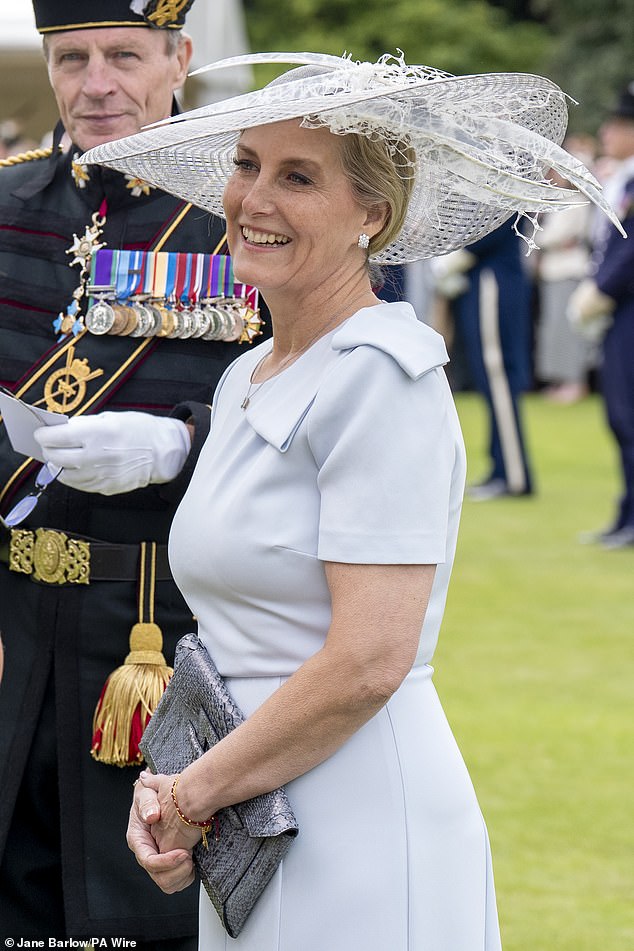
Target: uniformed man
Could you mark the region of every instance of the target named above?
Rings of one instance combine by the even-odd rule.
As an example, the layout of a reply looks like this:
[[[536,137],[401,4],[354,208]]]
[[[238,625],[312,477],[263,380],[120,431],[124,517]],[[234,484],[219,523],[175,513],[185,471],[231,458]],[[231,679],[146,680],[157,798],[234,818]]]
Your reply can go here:
[[[592,261],[593,276],[583,283],[571,302],[571,318],[582,327],[599,326],[603,336],[600,368],[600,386],[605,404],[608,422],[617,443],[623,489],[612,524],[602,532],[582,535],[582,541],[597,541],[608,550],[634,547],[634,242],[631,238],[634,234],[634,80],[621,92],[616,106],[600,128],[601,153],[614,163],[613,171],[605,185],[605,195],[616,210],[629,239],[625,241],[615,227],[606,221],[600,224]]]
[[[522,242],[515,231],[514,221],[508,221],[481,240],[448,256],[442,287],[449,287],[453,314],[472,384],[483,396],[486,404],[489,434],[488,448],[489,468],[482,482],[467,488],[467,496],[474,500],[483,501],[504,497],[526,497],[535,491],[522,419],[521,396],[531,386],[531,285],[522,260]]]
[[[121,712],[121,695],[99,697],[110,674],[136,689],[138,673],[148,671],[159,697],[166,674],[160,650],[171,663],[177,638],[191,629],[192,618],[169,576],[165,548],[169,524],[208,429],[210,396],[223,370],[257,329],[244,287],[238,294],[222,252],[224,231],[209,215],[128,176],[80,164],[81,153],[93,145],[132,133],[174,111],[174,92],[184,82],[192,51],[191,40],[181,31],[191,0],[34,0],[35,16],[61,118],[49,148],[2,161],[0,169],[0,383],[25,402],[68,416],[67,466],[61,474],[13,451],[4,425],[0,425],[0,511],[5,520],[0,543],[0,624],[5,650],[5,674],[0,692],[0,927],[3,937],[128,937],[147,950],[195,948],[197,889],[168,898],[147,880],[124,843],[135,770],[117,767],[136,760],[136,740],[148,713],[133,702],[128,721],[107,719]],[[109,713],[92,723],[97,704]],[[147,486],[158,473],[162,484]]]

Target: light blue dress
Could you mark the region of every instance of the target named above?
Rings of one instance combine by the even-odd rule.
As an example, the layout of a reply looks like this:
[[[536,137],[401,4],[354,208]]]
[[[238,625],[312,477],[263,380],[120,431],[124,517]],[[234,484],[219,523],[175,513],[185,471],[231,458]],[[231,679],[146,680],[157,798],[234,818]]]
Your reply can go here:
[[[443,338],[418,320],[408,303],[364,308],[316,343],[294,363],[262,385],[249,385],[251,374],[271,342],[245,353],[227,370],[216,393],[211,431],[173,525],[169,553],[174,575],[198,622],[198,631],[240,707],[248,715],[324,643],[330,620],[330,603],[323,562],[438,565],[415,666],[386,706],[325,762],[286,786],[301,831],[237,940],[227,937],[205,892],[201,893],[200,949],[247,951],[499,951],[500,942],[488,838],[472,785],[434,689],[430,664],[437,641],[455,549],[465,476],[464,447],[452,397],[442,368],[447,359]],[[250,389],[248,409],[240,407]]]

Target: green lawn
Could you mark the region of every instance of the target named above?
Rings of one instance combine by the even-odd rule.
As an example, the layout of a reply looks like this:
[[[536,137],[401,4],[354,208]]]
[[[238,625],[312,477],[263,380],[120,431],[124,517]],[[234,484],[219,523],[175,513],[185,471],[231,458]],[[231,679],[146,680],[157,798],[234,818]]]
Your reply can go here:
[[[611,551],[577,543],[578,532],[608,525],[618,490],[615,452],[597,396],[573,406],[556,406],[533,394],[525,400],[526,420],[538,490],[534,498],[465,503],[459,545],[440,644],[434,662],[438,689],[473,778],[491,835],[504,951],[626,951],[634,946],[634,596],[634,549]],[[470,480],[477,481],[486,474],[484,413],[478,396],[458,393],[457,402],[467,445]]]

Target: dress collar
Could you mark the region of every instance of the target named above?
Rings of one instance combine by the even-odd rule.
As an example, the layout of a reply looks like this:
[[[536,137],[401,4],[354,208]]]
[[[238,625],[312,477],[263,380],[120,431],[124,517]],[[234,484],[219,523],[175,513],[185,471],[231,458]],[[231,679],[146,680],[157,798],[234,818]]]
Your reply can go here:
[[[448,362],[448,357],[443,337],[427,325],[418,320],[410,303],[385,303],[361,309],[333,331],[321,338],[294,363],[263,387],[257,398],[253,399],[245,413],[247,421],[260,436],[280,451],[286,451],[301,422],[312,404],[324,378],[334,364],[359,346],[373,347],[391,356],[411,379],[415,380],[431,370]],[[248,365],[252,371],[261,355],[254,352]],[[284,377],[284,386],[275,384]]]

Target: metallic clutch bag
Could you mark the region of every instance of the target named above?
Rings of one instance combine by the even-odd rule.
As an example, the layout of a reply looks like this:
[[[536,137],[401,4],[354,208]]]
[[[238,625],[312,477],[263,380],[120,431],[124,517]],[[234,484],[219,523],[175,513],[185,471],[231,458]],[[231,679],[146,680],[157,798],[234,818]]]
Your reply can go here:
[[[280,788],[217,812],[218,827],[208,836],[208,850],[200,842],[193,850],[194,862],[202,883],[228,934],[234,938],[240,933],[249,914],[298,832],[298,825],[284,790]],[[139,744],[152,772],[167,774],[178,773],[213,746],[244,720],[244,716],[229,693],[205,647],[195,634],[188,634],[179,641],[176,650],[173,676]]]

